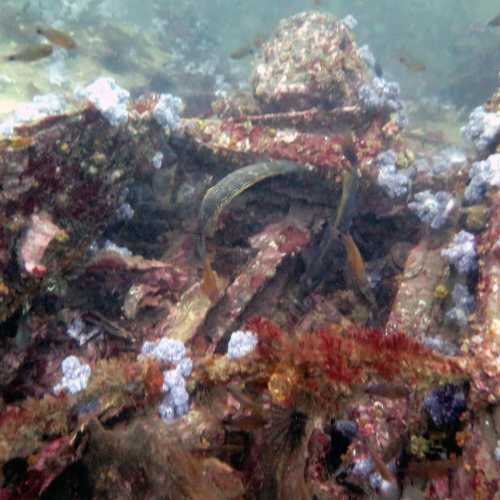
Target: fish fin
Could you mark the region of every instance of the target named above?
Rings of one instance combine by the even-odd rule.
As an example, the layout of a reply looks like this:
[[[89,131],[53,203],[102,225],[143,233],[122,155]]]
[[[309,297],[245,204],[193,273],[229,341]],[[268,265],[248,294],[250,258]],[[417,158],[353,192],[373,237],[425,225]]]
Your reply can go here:
[[[361,282],[366,280],[366,274],[364,262],[360,252],[351,235],[349,234],[344,234],[343,241],[346,252],[347,258],[347,262],[349,269],[354,276],[357,282]]]
[[[213,269],[211,265],[209,257],[207,256],[204,261],[202,278],[201,287],[202,292],[209,298],[211,302],[215,302],[220,295],[220,292],[218,284],[218,278],[216,273]]]

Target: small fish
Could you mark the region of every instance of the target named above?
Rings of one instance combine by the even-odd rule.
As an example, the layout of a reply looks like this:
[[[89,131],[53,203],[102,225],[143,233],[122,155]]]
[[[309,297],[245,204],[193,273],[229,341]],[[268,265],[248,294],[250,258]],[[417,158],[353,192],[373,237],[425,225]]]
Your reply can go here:
[[[376,75],[376,76],[380,78],[383,77],[383,69],[381,65],[377,60],[374,67],[374,71]]]
[[[262,47],[268,37],[267,35],[263,34],[259,34],[255,36],[253,41],[248,44],[241,47],[233,51],[230,55],[231,58],[237,60],[242,59],[246,57],[254,54],[258,49]]]
[[[487,26],[494,27],[500,27],[500,14],[499,14],[496,16],[487,23]]]
[[[36,33],[43,36],[52,43],[56,45],[69,50],[77,47],[75,40],[68,34],[64,32],[51,28],[43,29],[45,28],[37,28]]]
[[[347,266],[349,270],[350,276],[352,276],[357,287],[362,296],[366,299],[369,304],[374,307],[376,304],[376,300],[368,282],[364,261],[358,248],[351,235],[347,233],[348,234],[342,234],[342,238],[346,252]]]
[[[230,54],[230,58],[235,60],[239,60],[254,54],[256,50],[252,43],[251,45],[244,46],[239,48],[235,50]]]
[[[48,57],[53,54],[53,49],[52,45],[44,44],[35,44],[29,46],[18,52],[10,55],[6,57],[6,61],[27,62],[32,62]]]
[[[410,56],[406,54],[401,54],[398,58],[399,62],[407,69],[412,72],[417,73],[422,72],[426,70],[426,65],[418,61],[417,61]]]

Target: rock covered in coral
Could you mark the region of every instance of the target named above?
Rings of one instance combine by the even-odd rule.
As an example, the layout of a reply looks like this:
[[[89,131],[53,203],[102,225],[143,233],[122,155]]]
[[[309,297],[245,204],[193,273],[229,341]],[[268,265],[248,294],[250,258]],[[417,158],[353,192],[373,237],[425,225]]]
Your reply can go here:
[[[66,107],[64,99],[54,94],[45,94],[43,95],[36,95],[31,102],[25,104],[18,107],[15,112],[0,124],[0,135],[9,137],[14,134],[15,127],[45,118],[52,115],[63,113]]]
[[[0,321],[8,317],[20,304],[35,294],[40,284],[41,274],[49,278],[75,265],[83,255],[85,249],[104,227],[105,222],[113,217],[122,202],[122,194],[127,183],[147,166],[151,171],[155,168],[143,159],[150,158],[158,151],[166,151],[167,145],[164,132],[147,113],[139,116],[135,113],[128,126],[116,127],[112,124],[124,123],[123,106],[119,105],[120,113],[115,116],[106,105],[101,111],[112,114],[106,117],[93,106],[86,106],[80,111],[43,118],[44,114],[32,115],[39,121],[28,125],[16,125],[12,130],[13,135],[0,143],[0,221],[0,287],[5,293],[0,294]],[[16,259],[21,265],[16,268],[11,265]],[[129,95],[124,90],[120,95]],[[58,111],[59,107],[49,109]]]
[[[304,12],[281,21],[274,36],[262,46],[262,55],[256,60],[252,78],[254,94],[265,110],[305,109],[317,106],[329,108],[355,104],[358,102],[357,89],[367,78],[367,67],[359,55],[353,38],[348,28],[330,14],[315,12]]]
[[[51,222],[50,217],[42,213],[32,215],[29,226],[20,244],[18,254],[18,259],[22,269],[29,274],[38,277],[42,277],[47,271],[47,267],[43,264],[45,254],[48,247],[53,240],[63,241],[68,238],[66,232]]]

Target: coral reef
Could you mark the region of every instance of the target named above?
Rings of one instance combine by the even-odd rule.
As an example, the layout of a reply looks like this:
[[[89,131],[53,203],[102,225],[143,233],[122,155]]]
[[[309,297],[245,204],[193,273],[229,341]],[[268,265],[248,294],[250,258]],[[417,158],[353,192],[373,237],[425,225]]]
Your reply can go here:
[[[375,76],[375,64],[366,49],[358,49],[348,24],[323,13],[304,13],[284,20],[254,60],[253,93],[222,94],[214,106],[217,115],[182,119],[183,101],[169,94],[149,94],[136,99],[110,79],[99,79],[79,94],[85,101],[67,103],[68,109],[46,103],[4,127],[8,133],[0,145],[0,388],[0,498],[354,498],[495,498],[499,489],[498,446],[500,435],[500,202],[496,168],[499,137],[492,120],[498,112],[497,96],[473,113],[465,131],[478,148],[476,159],[439,141],[429,149],[403,134],[404,116],[398,86]],[[279,175],[268,175],[261,165],[280,165]],[[81,14],[64,2],[69,17]]]

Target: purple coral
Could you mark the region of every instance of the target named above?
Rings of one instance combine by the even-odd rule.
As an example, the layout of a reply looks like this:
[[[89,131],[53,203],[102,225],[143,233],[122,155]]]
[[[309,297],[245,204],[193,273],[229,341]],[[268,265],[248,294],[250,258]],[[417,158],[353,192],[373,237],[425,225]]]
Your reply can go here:
[[[455,201],[452,195],[445,191],[440,191],[436,193],[427,190],[417,193],[414,198],[414,201],[408,204],[409,208],[416,212],[417,216],[424,222],[430,225],[434,229],[438,229],[443,226],[452,212],[456,205]]]
[[[450,245],[445,249],[441,251],[441,255],[449,260],[449,262],[455,266],[459,273],[465,274],[476,269],[477,265],[477,259],[475,239],[474,235],[466,231],[463,230],[456,234]]]
[[[500,136],[500,112],[487,112],[483,106],[479,106],[473,110],[469,117],[468,124],[461,128],[461,133],[474,144],[478,151],[483,152],[487,150]]]
[[[374,111],[378,111],[387,110],[392,112],[401,111],[403,108],[403,104],[400,95],[400,88],[398,82],[391,82],[376,76],[370,84],[365,84],[360,87],[358,93],[359,98],[362,104],[367,110]]]
[[[474,163],[469,173],[470,181],[465,190],[464,194],[465,200],[469,203],[475,203],[480,201],[488,190],[493,187],[500,187],[500,154],[497,153],[490,156],[485,160]]]
[[[447,384],[434,390],[427,395],[424,401],[424,408],[428,415],[433,425],[438,429],[443,430],[457,425],[461,414],[465,411],[466,407],[465,395],[463,387],[451,384]]]
[[[411,185],[411,181],[408,175],[398,170],[396,166],[396,153],[390,149],[379,154],[377,158],[377,164],[379,168],[378,183],[391,198],[398,198],[406,195],[408,192]]]

